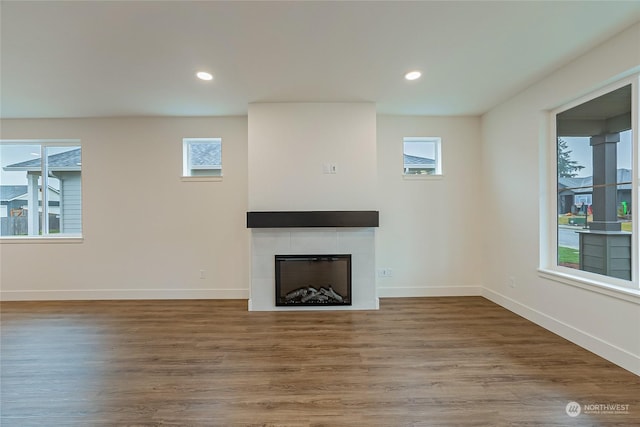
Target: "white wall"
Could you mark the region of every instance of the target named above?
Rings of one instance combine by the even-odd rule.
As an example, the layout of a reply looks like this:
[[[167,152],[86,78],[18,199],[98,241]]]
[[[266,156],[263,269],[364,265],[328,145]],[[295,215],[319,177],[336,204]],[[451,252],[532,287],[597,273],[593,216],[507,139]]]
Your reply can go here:
[[[471,117],[378,116],[377,124],[378,144],[378,205],[380,209],[380,227],[377,233],[376,268],[391,268],[393,277],[378,277],[379,297],[390,296],[475,295],[480,294],[482,258],[479,239],[483,226],[480,217],[486,206],[480,198],[480,119]],[[442,138],[443,178],[403,179],[403,136],[434,136]]]
[[[138,118],[31,120],[2,120],[3,139],[79,138],[83,145],[84,242],[69,244],[35,243],[0,244],[2,299],[16,299],[248,297],[249,271],[249,233],[245,223],[248,195],[248,130],[252,129],[245,117],[224,118]],[[376,118],[372,104],[359,104],[306,104],[312,111],[302,112],[299,104],[279,104],[267,111],[277,116],[289,109],[299,126],[298,133],[317,128],[322,140],[302,144],[294,134],[279,155],[273,148],[259,147],[274,161],[256,163],[254,209],[379,209],[382,227],[376,229],[377,265],[394,269],[392,278],[377,279],[385,296],[459,295],[478,294],[479,279],[477,210],[462,208],[478,204],[479,118],[456,118],[383,116]],[[182,137],[223,137],[223,182],[184,182],[180,180]],[[402,137],[414,135],[442,136],[445,178],[434,181],[405,181],[402,177]],[[290,198],[274,194],[272,177],[281,178],[284,189],[301,192]],[[290,126],[265,122],[254,132],[282,132]],[[337,175],[322,175],[322,163],[326,161],[338,163]],[[296,157],[287,153],[288,144],[299,145]],[[316,116],[339,121],[320,126]],[[284,140],[275,136],[271,141],[278,147]],[[272,199],[263,198],[262,191],[273,195]],[[199,279],[201,269],[206,271],[206,279]],[[312,184],[300,185],[303,177]],[[279,158],[283,164],[271,167]]]
[[[540,221],[545,211],[543,203],[547,198],[546,187],[541,185],[546,176],[544,168],[549,142],[548,131],[549,111],[585,94],[635,67],[640,67],[640,23],[549,76],[522,93],[493,109],[482,118],[482,167],[483,205],[487,207],[482,222],[484,226],[483,248],[485,296],[514,311],[640,375],[640,298],[622,299],[563,284],[541,277],[538,273],[540,245],[540,234],[546,232]],[[515,278],[515,289],[508,286],[509,276]]]
[[[376,122],[375,103],[257,103],[249,105],[249,209],[253,211],[324,210],[376,210]],[[322,173],[325,162],[337,164],[337,173],[332,175]]]
[[[83,151],[83,216],[84,240],[80,243],[3,243],[0,248],[2,299],[187,298],[248,298],[249,234],[245,225],[247,205],[247,117],[225,117],[220,118],[125,118],[101,119],[2,120],[2,139],[81,139]],[[222,182],[182,182],[182,137],[222,137],[224,176]],[[200,279],[200,270],[205,270],[205,279]]]

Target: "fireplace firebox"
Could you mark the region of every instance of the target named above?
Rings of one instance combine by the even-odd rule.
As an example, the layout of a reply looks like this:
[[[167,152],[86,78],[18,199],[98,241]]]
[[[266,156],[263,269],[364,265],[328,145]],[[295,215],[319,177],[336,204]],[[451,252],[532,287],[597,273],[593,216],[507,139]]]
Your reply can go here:
[[[352,305],[351,286],[351,254],[341,254],[339,255],[275,255],[275,278],[276,306],[325,306]]]

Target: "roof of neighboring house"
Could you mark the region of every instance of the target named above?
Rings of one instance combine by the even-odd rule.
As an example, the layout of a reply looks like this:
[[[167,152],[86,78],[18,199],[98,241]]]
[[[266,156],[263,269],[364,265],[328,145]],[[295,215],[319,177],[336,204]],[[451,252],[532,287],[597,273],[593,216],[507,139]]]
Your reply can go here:
[[[568,188],[574,190],[566,190],[568,191],[572,191],[576,193],[591,192],[591,188],[578,188],[581,187],[591,187],[592,183],[592,177],[591,176],[587,177],[558,177],[558,186],[561,188]]]
[[[48,156],[48,169],[54,171],[77,171],[81,170],[81,148],[76,148],[64,152]],[[9,171],[39,171],[41,168],[41,157],[5,166],[3,169]]]
[[[221,143],[197,143],[195,144],[191,144],[190,149],[190,161],[192,167],[213,166],[221,166]]]
[[[405,167],[411,167],[412,165],[419,166],[428,166],[435,167],[435,161],[436,160],[412,155],[404,154],[404,163]]]
[[[0,185],[0,201],[5,202],[11,201],[17,199],[18,199],[22,196],[26,196],[28,189],[27,185]]]
[[[577,194],[586,193],[592,193],[593,179],[592,175],[587,177],[562,177],[558,178],[558,186],[565,189],[565,191]],[[632,175],[631,170],[622,168],[617,170],[617,182],[620,183],[624,182],[629,184],[624,184],[618,185],[618,190],[631,190],[632,186]]]

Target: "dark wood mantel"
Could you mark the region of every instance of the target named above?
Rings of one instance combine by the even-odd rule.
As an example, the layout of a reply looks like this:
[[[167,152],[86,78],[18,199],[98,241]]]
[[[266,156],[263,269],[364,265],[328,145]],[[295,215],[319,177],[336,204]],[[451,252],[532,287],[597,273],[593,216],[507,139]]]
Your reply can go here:
[[[379,211],[254,211],[252,212],[247,212],[247,228],[293,228],[316,227],[379,227]]]

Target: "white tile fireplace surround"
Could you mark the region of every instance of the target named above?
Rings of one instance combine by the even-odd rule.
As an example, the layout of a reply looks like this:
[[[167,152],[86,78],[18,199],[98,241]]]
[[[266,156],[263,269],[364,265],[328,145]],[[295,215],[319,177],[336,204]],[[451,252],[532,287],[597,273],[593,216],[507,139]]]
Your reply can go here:
[[[375,276],[375,228],[322,227],[320,228],[252,228],[251,233],[251,277],[249,307],[249,311],[333,310],[355,310],[378,309],[379,305],[376,289]],[[308,255],[311,254],[352,254],[352,306],[313,306],[277,307],[275,299],[275,255]]]

